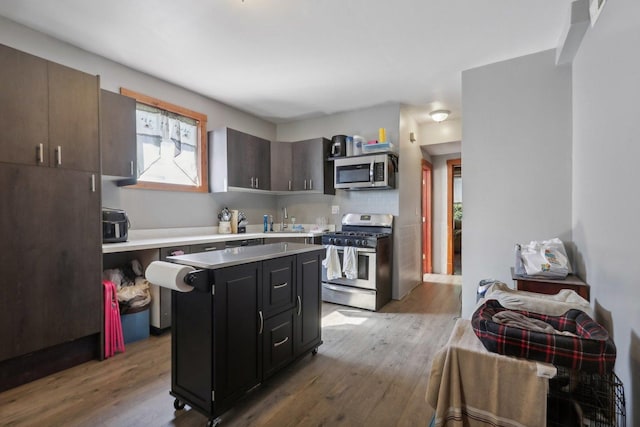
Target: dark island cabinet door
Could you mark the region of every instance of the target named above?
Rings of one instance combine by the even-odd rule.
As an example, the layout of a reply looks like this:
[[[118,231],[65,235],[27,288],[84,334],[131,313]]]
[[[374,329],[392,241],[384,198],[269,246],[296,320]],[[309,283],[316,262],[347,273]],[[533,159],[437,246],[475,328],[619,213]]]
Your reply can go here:
[[[261,337],[264,331],[264,316],[261,303],[262,297],[262,271],[260,263],[251,263],[214,270],[214,384],[216,412],[223,411],[247,391],[262,381],[262,362]]]
[[[102,169],[102,174],[106,175],[130,178],[135,177],[136,169],[137,146],[136,139],[136,99],[101,89],[100,96],[100,133]]]
[[[298,355],[320,344],[321,338],[321,262],[324,255],[324,251],[316,251],[297,255],[296,275],[297,293],[298,304],[296,313],[295,334],[295,353]]]
[[[294,357],[294,320],[295,314],[293,310],[288,310],[265,320],[263,336],[263,343],[264,365],[263,363],[264,378],[268,377],[291,362]]]
[[[79,170],[100,173],[99,116],[99,80],[97,76],[93,76],[65,66],[49,62],[48,67],[49,95],[49,164],[58,168]]]
[[[100,187],[92,190],[92,173],[0,163],[0,204],[3,208],[0,217],[0,231],[4,250],[0,260],[0,335],[3,341],[0,347],[0,361],[101,332],[102,302],[101,271],[102,254],[101,249]],[[99,186],[99,178],[94,184]]]
[[[0,162],[47,166],[49,162],[48,151],[48,98],[47,61],[0,44]]]

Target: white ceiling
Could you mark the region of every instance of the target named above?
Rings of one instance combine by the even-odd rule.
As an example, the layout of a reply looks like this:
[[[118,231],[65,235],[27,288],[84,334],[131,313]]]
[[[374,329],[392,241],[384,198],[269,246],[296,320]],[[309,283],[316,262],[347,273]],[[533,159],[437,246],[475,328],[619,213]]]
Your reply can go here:
[[[461,72],[467,69],[556,47],[569,14],[570,0],[216,0],[55,0],[1,0],[0,15],[86,50],[218,100],[276,123],[328,114],[390,102],[397,102],[413,106],[417,114],[444,107],[452,111],[452,118],[461,118]],[[417,120],[427,120],[424,113]]]

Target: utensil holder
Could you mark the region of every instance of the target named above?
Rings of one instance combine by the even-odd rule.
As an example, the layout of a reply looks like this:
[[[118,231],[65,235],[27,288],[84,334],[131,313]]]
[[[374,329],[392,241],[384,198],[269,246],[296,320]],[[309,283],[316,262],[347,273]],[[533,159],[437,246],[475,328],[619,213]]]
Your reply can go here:
[[[230,221],[221,221],[219,222],[218,233],[221,234],[230,234],[231,232],[231,225]]]

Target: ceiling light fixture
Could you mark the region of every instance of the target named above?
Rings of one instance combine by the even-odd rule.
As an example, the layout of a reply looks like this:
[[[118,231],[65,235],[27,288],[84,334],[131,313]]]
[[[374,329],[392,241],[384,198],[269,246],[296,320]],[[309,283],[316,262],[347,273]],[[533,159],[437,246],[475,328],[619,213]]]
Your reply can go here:
[[[433,111],[429,114],[432,119],[436,122],[441,122],[445,120],[446,120],[450,113],[450,111],[448,110],[436,110],[434,111]]]

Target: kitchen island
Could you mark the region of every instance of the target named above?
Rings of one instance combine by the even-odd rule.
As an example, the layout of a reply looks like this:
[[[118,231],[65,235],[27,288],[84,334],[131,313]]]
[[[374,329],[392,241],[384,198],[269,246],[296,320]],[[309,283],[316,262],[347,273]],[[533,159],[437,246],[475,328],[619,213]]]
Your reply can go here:
[[[191,292],[172,292],[172,378],[171,393],[176,399],[173,406],[179,410],[186,404],[208,416],[210,425],[218,425],[219,417],[248,392],[297,359],[310,353],[315,354],[321,342],[321,262],[324,257],[323,246],[294,243],[276,243],[259,246],[238,247],[215,251],[168,257],[169,261],[201,269],[194,272],[198,277]]]

